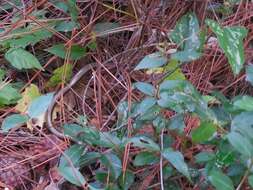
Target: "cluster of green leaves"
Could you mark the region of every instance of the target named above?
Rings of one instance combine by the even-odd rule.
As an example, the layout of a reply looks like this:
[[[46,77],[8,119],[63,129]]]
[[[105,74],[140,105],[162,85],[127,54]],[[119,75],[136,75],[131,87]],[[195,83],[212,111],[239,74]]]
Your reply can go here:
[[[136,181],[137,175],[133,172],[146,166],[162,164],[162,185],[170,189],[179,187],[170,177],[177,176],[186,177],[190,183],[194,183],[205,189],[211,185],[220,190],[230,190],[239,185],[242,179],[247,179],[249,184],[253,187],[252,161],[253,157],[253,137],[252,133],[253,97],[249,96],[239,96],[229,100],[217,92],[207,96],[203,96],[186,80],[180,68],[181,64],[186,64],[201,57],[206,39],[206,30],[201,30],[196,15],[192,13],[188,13],[179,20],[173,31],[168,34],[168,39],[177,45],[177,49],[168,59],[163,51],[158,51],[144,57],[135,69],[146,69],[150,70],[162,68],[168,74],[162,82],[156,87],[144,82],[136,82],[133,87],[145,94],[145,98],[139,102],[134,102],[129,109],[128,102],[121,102],[118,106],[118,120],[112,132],[100,132],[85,122],[85,118],[77,124],[64,124],[64,133],[81,143],[75,144],[65,151],[60,160],[58,170],[65,179],[78,186],[88,185],[90,189],[129,189]],[[29,24],[13,31],[0,41],[1,51],[5,51],[5,58],[15,68],[19,70],[36,69],[43,69],[43,64],[36,58],[35,53],[30,53],[29,48],[44,40],[48,40],[53,35],[51,31],[67,33],[78,27],[78,8],[73,0],[62,1],[52,0],[55,6],[71,16],[71,20],[65,21],[50,22],[47,26],[50,30]],[[19,102],[17,106],[21,113],[11,115],[5,118],[1,126],[4,132],[28,122],[32,119],[42,119],[53,97],[53,93],[41,95],[32,86],[25,90],[23,98],[18,91],[20,87],[14,83],[9,83],[4,80],[4,71],[0,70],[1,85],[0,90],[0,106],[7,106]],[[223,27],[212,20],[206,20],[206,24],[215,34],[219,44],[227,58],[234,74],[239,74],[243,68],[244,60],[243,39],[247,34],[247,30],[242,27]],[[84,47],[76,44],[69,48],[62,44],[53,45],[44,50],[63,59],[77,60],[86,55],[87,48],[90,49],[94,48],[94,43]],[[73,69],[71,65],[63,65],[55,70],[52,77],[48,82],[48,86],[53,86],[69,80]],[[193,130],[189,137],[184,134],[184,118],[189,115],[197,116],[201,121],[199,127]],[[205,145],[211,147],[196,154],[189,164],[184,158],[184,153],[189,145]],[[139,153],[130,157],[132,161],[128,165],[125,172],[122,168],[125,148],[129,144],[133,147],[139,148]],[[99,23],[94,28],[94,34],[103,36],[109,30],[119,26],[115,23]],[[82,169],[90,165],[94,170],[95,175],[90,179],[82,174]],[[253,84],[253,66],[249,64],[246,68],[247,81]],[[175,134],[182,140],[181,152],[173,148],[176,141]],[[176,114],[170,119],[164,118],[163,110],[173,110]],[[132,137],[128,137],[127,125],[130,118],[132,122]],[[155,132],[143,133],[143,128],[151,125]],[[27,108],[21,111],[20,106],[28,104]],[[40,18],[45,17],[43,12],[36,15]],[[93,147],[92,151],[88,151],[89,147]],[[4,9],[11,9],[7,5]]]
[[[100,164],[89,184],[91,189],[128,189],[134,182],[135,177],[134,172],[137,168],[157,164],[161,164],[161,160],[167,161],[162,170],[162,183],[166,187],[177,189],[177,184],[169,178],[173,176],[183,175],[191,182],[203,189],[212,186],[219,190],[232,190],[241,185],[242,180],[247,180],[249,185],[253,188],[253,134],[253,124],[252,120],[253,112],[253,97],[245,95],[235,97],[231,101],[216,91],[208,96],[201,95],[182,75],[180,65],[199,58],[202,53],[205,40],[204,32],[200,31],[199,25],[195,14],[189,13],[181,18],[174,29],[169,35],[169,39],[178,45],[178,51],[172,54],[170,60],[161,52],[156,52],[144,57],[135,69],[147,69],[152,70],[163,67],[165,71],[169,71],[169,75],[156,87],[144,82],[136,82],[133,87],[142,92],[146,96],[142,101],[132,103],[130,110],[127,102],[121,102],[118,107],[118,120],[113,132],[101,132],[85,124],[84,126],[73,124],[65,125],[64,129],[65,133],[86,146],[97,147],[95,152],[89,152],[81,145],[74,145],[64,153],[73,160],[74,168],[62,161],[59,166],[59,170],[66,179],[79,186],[86,184],[87,180],[81,173],[79,169],[94,163]],[[239,74],[244,65],[243,39],[247,34],[247,30],[242,27],[222,27],[214,21],[208,19],[206,23],[216,35],[219,44],[227,57],[232,70],[235,75]],[[134,147],[138,147],[141,151],[131,158],[132,162],[128,164],[127,171],[122,171],[122,163],[120,158],[124,158],[124,149],[129,142]],[[187,136],[184,133],[184,117],[192,114],[200,119],[200,125]],[[196,153],[189,163],[184,160],[184,153],[189,145],[209,146],[209,149]],[[176,140],[174,134],[181,138],[183,143],[182,152],[173,148],[173,144]],[[253,68],[250,64],[246,67],[247,81],[253,84],[252,74]],[[168,109],[176,113],[170,120],[164,118],[163,111]],[[126,127],[130,118],[132,122],[132,137],[126,137],[128,133]],[[139,133],[145,126],[152,126],[155,132]],[[97,148],[108,149],[103,155]],[[79,156],[74,156],[73,149]],[[73,178],[74,174],[81,179]],[[174,74],[173,78],[169,77]]]

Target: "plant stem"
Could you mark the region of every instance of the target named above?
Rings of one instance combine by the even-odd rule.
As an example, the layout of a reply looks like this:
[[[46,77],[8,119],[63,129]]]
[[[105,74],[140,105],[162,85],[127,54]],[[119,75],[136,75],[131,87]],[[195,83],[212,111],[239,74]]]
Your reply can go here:
[[[240,190],[242,186],[247,178],[253,165],[253,161],[251,158],[251,162],[249,166],[249,167],[245,173],[242,179],[236,189],[236,190]]]
[[[163,147],[163,137],[164,129],[162,129],[160,139],[161,143],[160,141],[161,147],[160,162],[160,180],[161,190],[164,190],[163,179],[163,159],[162,155]]]

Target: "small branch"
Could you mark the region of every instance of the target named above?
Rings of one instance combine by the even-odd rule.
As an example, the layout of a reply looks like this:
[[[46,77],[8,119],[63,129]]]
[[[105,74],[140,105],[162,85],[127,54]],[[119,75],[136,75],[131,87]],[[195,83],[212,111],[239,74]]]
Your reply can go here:
[[[236,189],[236,190],[240,190],[242,186],[247,178],[253,165],[253,161],[251,158],[251,162],[249,166],[249,167],[245,173],[242,179]]]
[[[163,161],[162,152],[160,155],[160,180],[161,190],[164,190],[163,179]],[[161,147],[161,153],[163,150],[163,137],[164,129],[162,129],[160,139],[161,143],[160,141]]]

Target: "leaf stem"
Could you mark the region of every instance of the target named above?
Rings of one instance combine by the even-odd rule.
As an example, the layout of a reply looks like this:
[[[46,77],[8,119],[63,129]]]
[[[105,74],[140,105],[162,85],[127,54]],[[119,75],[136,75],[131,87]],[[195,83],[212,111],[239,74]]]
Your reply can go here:
[[[252,158],[249,166],[249,167],[245,173],[242,179],[236,189],[236,190],[240,190],[242,186],[247,178],[253,165],[253,160]]]
[[[162,154],[160,154],[160,182],[161,190],[164,190],[163,179],[163,158]],[[163,139],[164,127],[161,132],[160,140],[161,142],[160,141],[161,145],[161,152],[163,151]]]

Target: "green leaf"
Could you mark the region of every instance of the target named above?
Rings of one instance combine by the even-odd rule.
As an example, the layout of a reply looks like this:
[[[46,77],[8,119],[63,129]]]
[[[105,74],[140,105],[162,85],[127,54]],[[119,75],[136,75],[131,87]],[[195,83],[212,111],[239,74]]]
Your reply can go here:
[[[121,174],[122,170],[122,164],[120,159],[115,154],[109,153],[110,154],[106,154],[102,155],[100,159],[103,165],[108,169],[110,174],[113,178],[114,179],[116,180]]]
[[[148,83],[142,82],[136,82],[135,84],[134,82],[134,86],[143,93],[150,96],[155,96],[155,91],[156,91],[154,87],[152,87],[154,86]]]
[[[157,102],[160,106],[165,108],[169,108],[177,112],[178,113],[183,114],[187,112],[194,113],[198,114],[201,119],[204,120],[212,120],[210,121],[216,120],[216,118],[212,111],[212,110],[209,109],[207,104],[203,98],[200,94],[188,81],[184,80],[166,80],[160,84],[159,92],[159,96],[160,98]]]
[[[220,166],[228,166],[232,164],[233,162],[234,164],[235,158],[235,154],[233,150],[228,150],[226,151],[218,151],[216,154],[216,164],[218,164]]]
[[[12,38],[0,41],[0,45],[1,44],[4,46],[15,48],[21,47],[24,48],[29,45],[34,45],[39,42],[43,40],[51,37],[52,36],[52,32],[48,31],[47,29],[41,28],[39,30],[31,27],[29,27],[25,28],[29,31],[30,30],[37,30],[32,33],[26,34],[22,34],[21,36],[15,37],[15,34]]]
[[[57,56],[63,59],[67,58],[66,57],[67,48],[63,45],[65,44],[56,44],[58,45],[53,45],[53,46],[45,50],[52,54]],[[73,60],[77,60],[85,56],[86,54],[86,48],[84,48],[78,45],[73,45],[72,47],[71,45],[70,55],[69,59]]]
[[[244,111],[253,111],[253,97],[245,95],[246,96],[243,96],[239,98],[234,101],[233,105],[237,108]]]
[[[131,188],[129,187],[133,184],[134,180],[134,176],[135,177],[133,173],[129,171],[126,171],[124,178],[123,177],[123,173],[120,177],[119,180],[119,184],[123,190],[127,190]]]
[[[247,35],[247,31],[248,30],[243,27],[234,27],[236,26],[222,28],[218,23],[212,20],[208,19],[206,21],[207,24],[212,30],[216,35],[220,46],[223,50],[228,60],[233,72],[235,75],[239,74],[239,73],[243,67],[244,61],[245,63],[243,44],[243,40]]]
[[[58,25],[55,26],[55,30],[56,30],[60,32],[69,32],[76,28],[77,29],[81,27],[75,22],[73,21],[62,21],[56,24]]]
[[[181,152],[177,151],[174,151],[170,148],[165,149],[162,153],[163,157],[169,161],[178,171],[184,175],[189,179],[190,179],[190,174],[188,168],[188,167],[185,162],[184,159],[184,158]]]
[[[77,0],[68,0],[65,2],[68,8],[68,10],[70,14],[72,21],[76,22],[78,17],[79,12],[77,8],[76,1]]]
[[[120,27],[120,24],[116,22],[99,22],[101,23],[96,23],[93,28],[93,32],[97,33],[95,34],[97,35],[101,35],[105,34],[109,31],[114,29]]]
[[[137,154],[133,162],[134,167],[135,166],[138,166],[151,165],[156,163],[159,162],[159,157],[150,152],[142,152],[138,154]]]
[[[134,146],[141,148],[144,148],[151,151],[160,151],[160,148],[158,144],[153,141],[153,140],[149,138],[144,136],[139,136],[141,137],[133,137],[127,140],[127,143],[133,143],[133,147]]]
[[[195,156],[196,162],[197,163],[201,163],[210,161],[215,159],[215,154],[211,152],[201,152]]]
[[[137,113],[142,115],[146,112],[153,106],[156,104],[156,99],[148,97],[147,97],[138,104],[138,108],[137,111],[138,109]]]
[[[101,156],[101,154],[97,152],[87,152],[86,154],[82,155],[79,161],[80,168],[81,167],[86,166],[91,164],[97,162],[97,161]]]
[[[233,131],[231,132],[227,135],[227,137],[230,143],[235,149],[236,150],[243,155],[247,157],[252,157],[253,153],[253,146],[250,142],[249,140],[239,133]]]
[[[249,185],[253,188],[253,175],[249,175],[251,176],[248,176],[248,181]]]
[[[51,3],[57,8],[61,10],[66,13],[67,13],[68,9],[68,7],[65,2],[62,2],[58,1],[60,2],[55,2],[55,0],[50,0]]]
[[[232,180],[227,176],[218,170],[212,170],[209,175],[208,178],[212,185],[218,190],[234,190],[234,188]]]
[[[75,124],[65,124],[63,125],[64,133],[67,136],[69,136],[75,140],[79,141],[82,139],[77,136],[83,133],[85,133],[85,131],[83,127],[79,125]]]
[[[81,187],[81,186],[85,185],[86,182],[84,177],[83,176],[78,170],[78,169],[67,166],[66,167],[62,167],[58,168],[59,173],[68,181],[71,183]]]
[[[114,134],[107,132],[100,132],[100,139],[97,143],[97,145],[102,146],[100,147],[104,147],[113,148],[119,146],[121,144],[121,140]]]
[[[3,132],[7,132],[11,129],[17,127],[18,127],[27,122],[28,121],[28,117],[24,115],[18,114],[14,114],[12,115],[11,115],[7,117],[3,120],[2,127]]]
[[[185,76],[181,70],[180,66],[179,68],[178,65],[179,67],[179,62],[176,60],[172,59],[171,58],[169,62],[165,67],[166,72],[170,72],[175,71],[167,77],[166,76],[165,80],[184,80],[186,79]]]
[[[2,83],[0,89],[0,107],[7,105],[10,105],[16,103],[21,97],[21,96],[17,89],[12,86],[14,85],[10,84],[6,84]]]
[[[30,69],[35,68],[43,70],[43,69],[36,57],[27,51],[21,48],[11,48],[5,53],[5,57],[11,64],[14,67],[21,70],[22,69]]]
[[[71,146],[71,147],[64,151],[64,153],[61,157],[60,159],[59,168],[70,167],[71,167],[71,163],[70,165],[69,161],[70,160],[72,164],[76,167],[80,167],[79,166],[80,161],[79,163],[81,157],[84,153],[84,147],[76,144],[74,145]],[[68,158],[65,157],[67,156]]]
[[[252,140],[253,143],[253,122],[252,118],[253,116],[253,112],[243,112],[238,115],[235,116],[232,121],[231,126],[231,130],[237,132],[239,132],[244,136]]]
[[[170,119],[169,128],[169,129],[173,130],[177,130],[179,133],[183,133],[185,126],[184,119],[184,115],[182,114],[178,114],[176,115]]]
[[[38,97],[33,100],[28,108],[28,114],[30,118],[38,118],[42,115],[45,114],[47,110],[53,99],[54,95],[54,93],[49,93]]]
[[[253,85],[253,65],[247,65],[246,68],[246,81],[250,82],[251,85]]]
[[[91,127],[83,127],[79,125],[75,124],[65,124],[64,127],[64,134],[65,134],[72,137],[74,139],[82,142],[87,143],[91,145],[98,145],[100,142],[102,145],[101,141],[100,136],[101,135],[100,132],[95,129],[94,129]],[[108,145],[106,144],[104,144],[104,145]]]
[[[168,62],[168,59],[163,55],[159,52],[155,52],[157,53],[153,53],[145,56],[135,68],[134,70],[147,69],[160,67],[164,65]]]
[[[200,45],[199,34],[199,25],[198,20],[195,13],[189,13],[180,18],[180,19],[177,23],[173,31],[169,36],[173,42],[174,42],[181,47],[182,50],[196,50],[198,49]]]
[[[200,58],[201,55],[202,54],[194,50],[189,49],[187,50],[181,51],[171,54],[171,58],[177,60],[181,62],[190,62],[195,60],[199,58]]]
[[[195,143],[199,143],[209,140],[213,135],[216,131],[216,127],[213,123],[207,122],[202,122],[200,126],[192,131],[192,141]]]
[[[53,87],[61,83],[65,83],[69,81],[70,80],[72,75],[73,65],[71,64],[64,64],[64,65],[58,68],[53,71],[53,75],[49,80],[47,84],[48,87]]]

